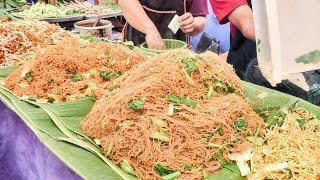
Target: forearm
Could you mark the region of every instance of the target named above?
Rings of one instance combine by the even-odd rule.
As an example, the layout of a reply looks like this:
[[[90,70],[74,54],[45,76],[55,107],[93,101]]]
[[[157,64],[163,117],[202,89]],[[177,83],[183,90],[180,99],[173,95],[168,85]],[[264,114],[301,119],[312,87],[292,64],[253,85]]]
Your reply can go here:
[[[202,32],[204,31],[206,23],[206,17],[198,16],[200,17],[194,17],[194,30],[192,32],[188,33],[188,35],[193,36],[197,35]]]
[[[139,31],[145,34],[149,34],[147,33],[154,31],[152,32],[157,31],[157,28],[147,15],[142,7],[142,6],[138,0],[118,0],[118,3],[122,11],[124,16],[129,24]]]
[[[242,5],[237,8],[228,16],[228,20],[234,25],[235,25],[240,32],[247,38],[253,41],[255,41],[255,34],[254,25],[253,14],[251,8],[247,5]]]

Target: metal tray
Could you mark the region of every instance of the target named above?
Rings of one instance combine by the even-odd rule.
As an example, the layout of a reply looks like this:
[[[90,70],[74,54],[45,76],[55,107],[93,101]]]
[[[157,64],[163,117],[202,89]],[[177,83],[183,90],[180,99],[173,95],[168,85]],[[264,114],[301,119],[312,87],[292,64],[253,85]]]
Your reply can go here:
[[[114,17],[120,16],[124,15],[122,13],[122,11],[114,11],[116,12],[105,13],[98,15],[85,15],[84,19],[95,19],[100,16],[101,19],[102,17],[102,19]]]
[[[78,21],[83,20],[84,16],[85,15],[80,15],[76,16],[70,16],[55,18],[33,18],[31,19],[36,19],[44,21],[51,23],[56,23],[67,22]],[[20,19],[24,19],[26,17],[22,17],[14,15],[16,17]]]

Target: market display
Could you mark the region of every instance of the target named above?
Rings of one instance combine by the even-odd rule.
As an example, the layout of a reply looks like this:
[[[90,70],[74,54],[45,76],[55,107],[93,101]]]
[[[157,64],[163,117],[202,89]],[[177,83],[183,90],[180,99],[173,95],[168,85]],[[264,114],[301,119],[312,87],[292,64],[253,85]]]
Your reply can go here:
[[[36,4],[32,6],[28,9],[26,9],[21,12],[14,13],[12,14],[19,17],[30,18],[55,18],[72,16],[79,15],[79,13],[73,9],[64,10],[56,6],[48,4],[40,3],[36,3]]]
[[[303,108],[295,108],[287,115],[283,121],[281,126],[275,126],[268,130],[264,139],[266,143],[261,147],[254,149],[251,164],[251,169],[252,173],[249,175],[250,179],[292,179],[296,180],[301,179],[320,179],[320,130],[319,132],[320,122],[314,115]]]
[[[251,146],[244,138],[255,133],[264,126],[263,120],[256,114],[245,100],[242,94],[243,90],[240,79],[235,74],[232,67],[214,54],[198,55],[191,53],[187,50],[181,50],[165,53],[142,63],[137,67],[127,72],[128,76],[118,84],[119,88],[114,90],[98,101],[82,123],[82,129],[88,136],[100,140],[105,154],[129,173],[143,179],[163,179],[167,176],[172,176],[183,179],[202,179],[204,174],[212,174],[221,168],[220,159],[231,152],[239,152]]]
[[[65,38],[56,45],[49,47],[43,52],[39,52],[34,58],[11,74],[7,79],[5,86],[14,92],[18,96],[22,96],[28,99],[32,98],[44,102],[59,102],[70,101],[89,96],[101,97],[107,89],[108,85],[112,83],[112,80],[120,76],[136,64],[144,60],[144,57],[133,51],[123,45],[104,42],[91,42],[75,38]]]
[[[56,25],[41,21],[31,20],[25,20],[21,21],[0,21],[0,67],[21,64],[26,61],[30,60],[36,52],[43,50],[50,45],[56,44],[58,40],[66,37],[70,37],[71,33],[62,29]]]
[[[0,19],[0,76],[1,80],[0,91],[0,99],[16,112],[42,142],[74,171],[84,179],[124,179],[128,180],[161,179],[165,180],[182,179],[225,179],[240,180],[246,178],[250,180],[277,179],[320,179],[320,109],[300,99],[265,88],[241,81],[235,73],[233,67],[213,53],[195,54],[187,50],[175,50],[160,54],[149,59],[139,54],[136,47],[106,42],[89,35],[75,36],[55,25],[36,20],[7,21],[9,19]],[[88,14],[103,13],[104,9],[97,9],[86,2],[76,2],[59,7],[54,7],[37,4],[32,10],[24,11],[26,16],[35,17],[63,17],[70,10]]]
[[[83,13],[87,15],[99,15],[113,12],[114,11],[111,7],[103,6],[97,6],[93,5],[86,1],[76,1],[72,2],[63,4],[59,3],[59,5],[62,9],[69,10],[74,10],[78,12]]]

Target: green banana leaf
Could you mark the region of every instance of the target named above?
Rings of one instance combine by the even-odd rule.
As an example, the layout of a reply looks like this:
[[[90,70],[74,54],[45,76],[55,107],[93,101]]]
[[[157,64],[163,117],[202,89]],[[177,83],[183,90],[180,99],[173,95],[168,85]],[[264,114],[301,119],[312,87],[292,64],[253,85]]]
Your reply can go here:
[[[82,143],[75,143],[73,139],[66,137],[68,136],[62,137],[59,139],[66,141],[66,142],[58,141],[47,134],[53,134],[53,132],[58,128],[52,123],[48,123],[46,134],[27,119],[37,119],[37,114],[28,114],[27,111],[33,111],[37,108],[35,106],[23,101],[21,101],[10,93],[2,88],[0,88],[0,96],[1,100],[20,116],[21,118],[35,134],[45,146],[67,165],[70,168],[79,175],[85,179],[105,179],[106,177],[117,180],[118,179],[123,179],[119,174],[123,173],[123,176],[131,177],[125,173],[118,167],[115,167],[121,172],[117,172],[111,168],[100,158],[89,151],[79,147],[83,145]],[[41,121],[52,121],[50,118],[46,119],[42,118]],[[109,163],[113,163],[110,160],[104,157]],[[24,107],[29,107],[34,107],[30,109]],[[18,103],[12,103],[14,102],[20,102]],[[71,142],[72,144],[68,143],[67,142]],[[72,145],[76,144],[79,146]],[[47,117],[49,117],[46,113]]]
[[[1,80],[5,79],[8,75],[19,67],[18,65],[14,66],[11,66],[0,68],[0,80]]]
[[[2,87],[1,89],[0,87],[0,92],[8,99],[7,104],[9,100],[9,103],[13,105],[10,108],[14,107],[16,109],[12,109],[17,113],[18,112],[24,116],[25,120],[32,124],[35,127],[41,131],[47,134],[51,137],[57,140],[61,139],[59,138],[64,138],[68,137],[64,135],[54,124],[51,119],[47,114],[45,111],[40,108],[33,105],[20,100],[18,98]]]
[[[41,141],[67,165],[85,179],[136,179],[123,171],[110,160],[103,156],[99,148],[98,149],[92,142],[87,140],[80,128],[80,122],[91,109],[93,105],[93,103],[90,98],[85,98],[78,101],[55,104],[36,104],[30,101],[29,103],[21,101],[16,97],[2,87],[0,87],[0,98],[4,101],[26,122],[29,127],[35,129],[34,131]],[[267,118],[271,119],[283,111],[283,109],[288,109],[294,106],[300,106],[314,113],[319,119],[320,115],[320,108],[295,97],[249,83],[245,83],[245,94],[249,102],[256,111],[272,109],[268,117]],[[223,169],[216,173],[234,180],[241,178],[239,174]],[[62,140],[76,144],[77,146],[64,142],[55,140],[53,133],[57,129],[65,136],[63,137],[58,136]],[[42,121],[46,121],[47,123],[42,122],[42,124],[45,128],[36,123],[40,116]],[[94,171],[94,169],[99,169],[96,174],[89,174],[90,170]],[[100,163],[94,164],[90,164],[92,159],[94,162],[99,161]],[[70,154],[70,157],[63,156],[61,154]],[[212,178],[217,177],[216,175],[211,175]],[[31,105],[30,102],[35,104],[36,105]]]

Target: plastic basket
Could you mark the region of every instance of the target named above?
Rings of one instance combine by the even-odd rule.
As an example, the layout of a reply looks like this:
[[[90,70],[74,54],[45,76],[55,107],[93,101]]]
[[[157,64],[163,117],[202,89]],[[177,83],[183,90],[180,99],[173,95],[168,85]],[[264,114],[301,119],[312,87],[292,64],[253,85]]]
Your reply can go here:
[[[170,39],[163,39],[163,40],[165,44],[165,49],[163,50],[149,49],[147,43],[145,42],[140,45],[141,50],[153,53],[161,53],[165,52],[169,50],[178,49],[186,49],[188,45],[187,44],[186,42],[180,40]]]

